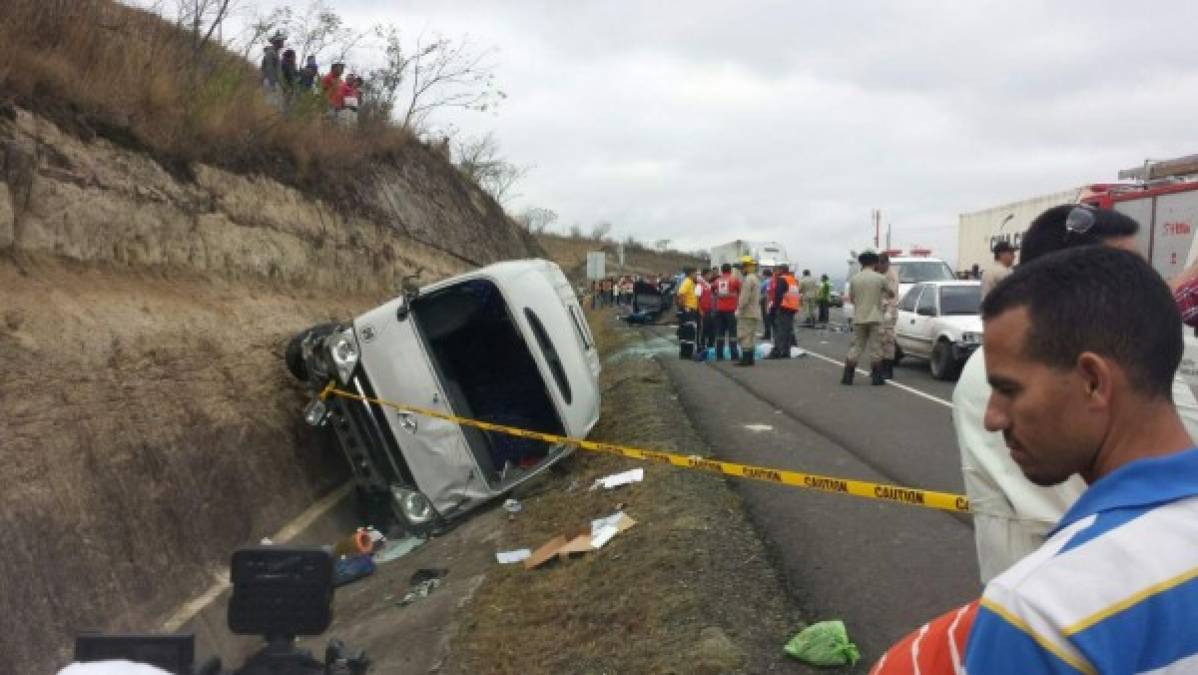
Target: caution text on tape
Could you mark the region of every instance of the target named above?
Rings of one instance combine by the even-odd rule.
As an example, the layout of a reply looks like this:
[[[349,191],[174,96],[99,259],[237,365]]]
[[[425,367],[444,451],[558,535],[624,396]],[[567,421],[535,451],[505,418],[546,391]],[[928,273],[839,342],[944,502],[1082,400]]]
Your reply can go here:
[[[585,450],[612,454],[628,458],[661,463],[684,469],[690,469],[814,490],[946,511],[966,513],[971,511],[968,498],[963,495],[772,468],[762,467],[594,441],[523,429],[461,417],[439,411],[364,396],[336,388],[331,381],[321,393],[322,399],[332,396],[361,401],[391,408],[398,411],[417,414],[507,435],[558,444],[568,444]]]

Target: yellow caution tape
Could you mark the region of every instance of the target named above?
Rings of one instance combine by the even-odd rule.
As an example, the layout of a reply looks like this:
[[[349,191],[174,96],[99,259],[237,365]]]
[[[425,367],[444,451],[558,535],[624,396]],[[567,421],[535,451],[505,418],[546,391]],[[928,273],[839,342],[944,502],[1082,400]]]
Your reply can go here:
[[[736,477],[764,481],[783,485],[947,511],[967,513],[971,510],[968,498],[963,495],[805,473],[736,463],[586,440],[523,429],[460,417],[442,412],[365,396],[337,389],[331,380],[319,396],[322,400],[331,395],[392,408],[398,411],[418,414],[484,430],[551,443],[568,444],[586,450],[611,454],[634,459],[659,462],[686,469],[694,469]]]

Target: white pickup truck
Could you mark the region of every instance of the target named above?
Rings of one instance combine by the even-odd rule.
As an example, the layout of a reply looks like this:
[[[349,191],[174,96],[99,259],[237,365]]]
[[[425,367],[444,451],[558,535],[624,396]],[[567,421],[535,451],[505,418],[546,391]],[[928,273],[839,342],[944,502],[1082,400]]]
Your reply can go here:
[[[286,362],[291,373],[306,383],[313,396],[304,417],[313,426],[331,426],[351,468],[362,504],[372,521],[386,523],[391,517],[412,532],[428,531],[509,490],[557,462],[574,448],[500,434],[370,403],[332,396],[322,400],[316,395],[330,382],[354,394],[425,408],[457,416],[571,437],[586,437],[599,417],[600,398],[597,383],[600,363],[589,327],[569,283],[556,264],[541,259],[495,264],[409,292],[344,323],[315,326],[295,336],[287,347]]]

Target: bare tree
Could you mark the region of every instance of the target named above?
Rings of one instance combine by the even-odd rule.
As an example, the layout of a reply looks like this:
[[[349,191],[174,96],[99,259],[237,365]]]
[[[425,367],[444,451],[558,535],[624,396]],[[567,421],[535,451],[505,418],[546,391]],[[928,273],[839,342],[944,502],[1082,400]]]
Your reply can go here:
[[[527,174],[528,168],[508,162],[499,155],[498,144],[492,132],[480,137],[455,141],[456,164],[460,172],[502,204],[515,196],[511,191],[517,181]]]
[[[558,214],[554,211],[550,209],[542,207],[529,207],[516,216],[516,220],[528,230],[534,234],[542,234],[558,219]]]
[[[672,239],[659,239],[654,242],[654,248],[659,251],[663,252],[667,250]]]
[[[495,50],[487,49],[476,52],[467,35],[457,42],[436,33],[430,41],[423,35],[418,37],[411,56],[400,60],[402,67],[400,81],[410,80],[410,88],[404,87],[409,97],[401,121],[403,127],[419,131],[432,111],[442,108],[456,108],[486,111],[494,108],[507,94],[497,89],[490,60]]]
[[[611,223],[607,221],[601,221],[593,226],[591,232],[591,238],[598,241],[604,240],[611,232],[613,227]]]
[[[231,7],[232,0],[176,0],[177,16],[178,24],[191,32],[193,55],[197,55],[211,39],[213,35],[222,25]]]

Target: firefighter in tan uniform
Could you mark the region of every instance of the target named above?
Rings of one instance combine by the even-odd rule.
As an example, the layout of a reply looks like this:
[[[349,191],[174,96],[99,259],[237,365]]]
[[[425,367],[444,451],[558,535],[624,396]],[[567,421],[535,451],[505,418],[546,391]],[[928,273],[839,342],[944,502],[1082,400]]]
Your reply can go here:
[[[758,327],[762,320],[760,303],[761,283],[755,272],[756,264],[751,256],[742,256],[741,261],[742,276],[736,313],[736,323],[737,337],[740,348],[740,359],[736,365],[745,366],[753,366],[755,361],[755,341]]]
[[[858,257],[862,269],[849,281],[849,300],[854,306],[854,321],[853,343],[846,357],[841,384],[852,385],[855,369],[859,358],[864,354],[869,358],[871,365],[871,385],[885,385],[882,375],[882,347],[881,343],[882,305],[884,298],[890,293],[885,277],[874,269],[879,259],[877,254],[867,251]]]
[[[882,374],[884,379],[893,379],[893,369],[896,354],[895,331],[897,320],[897,310],[899,299],[899,281],[896,270],[891,266],[888,253],[881,253],[876,271],[885,277],[888,294],[884,295],[882,304],[883,316],[881,327],[882,359]]]

